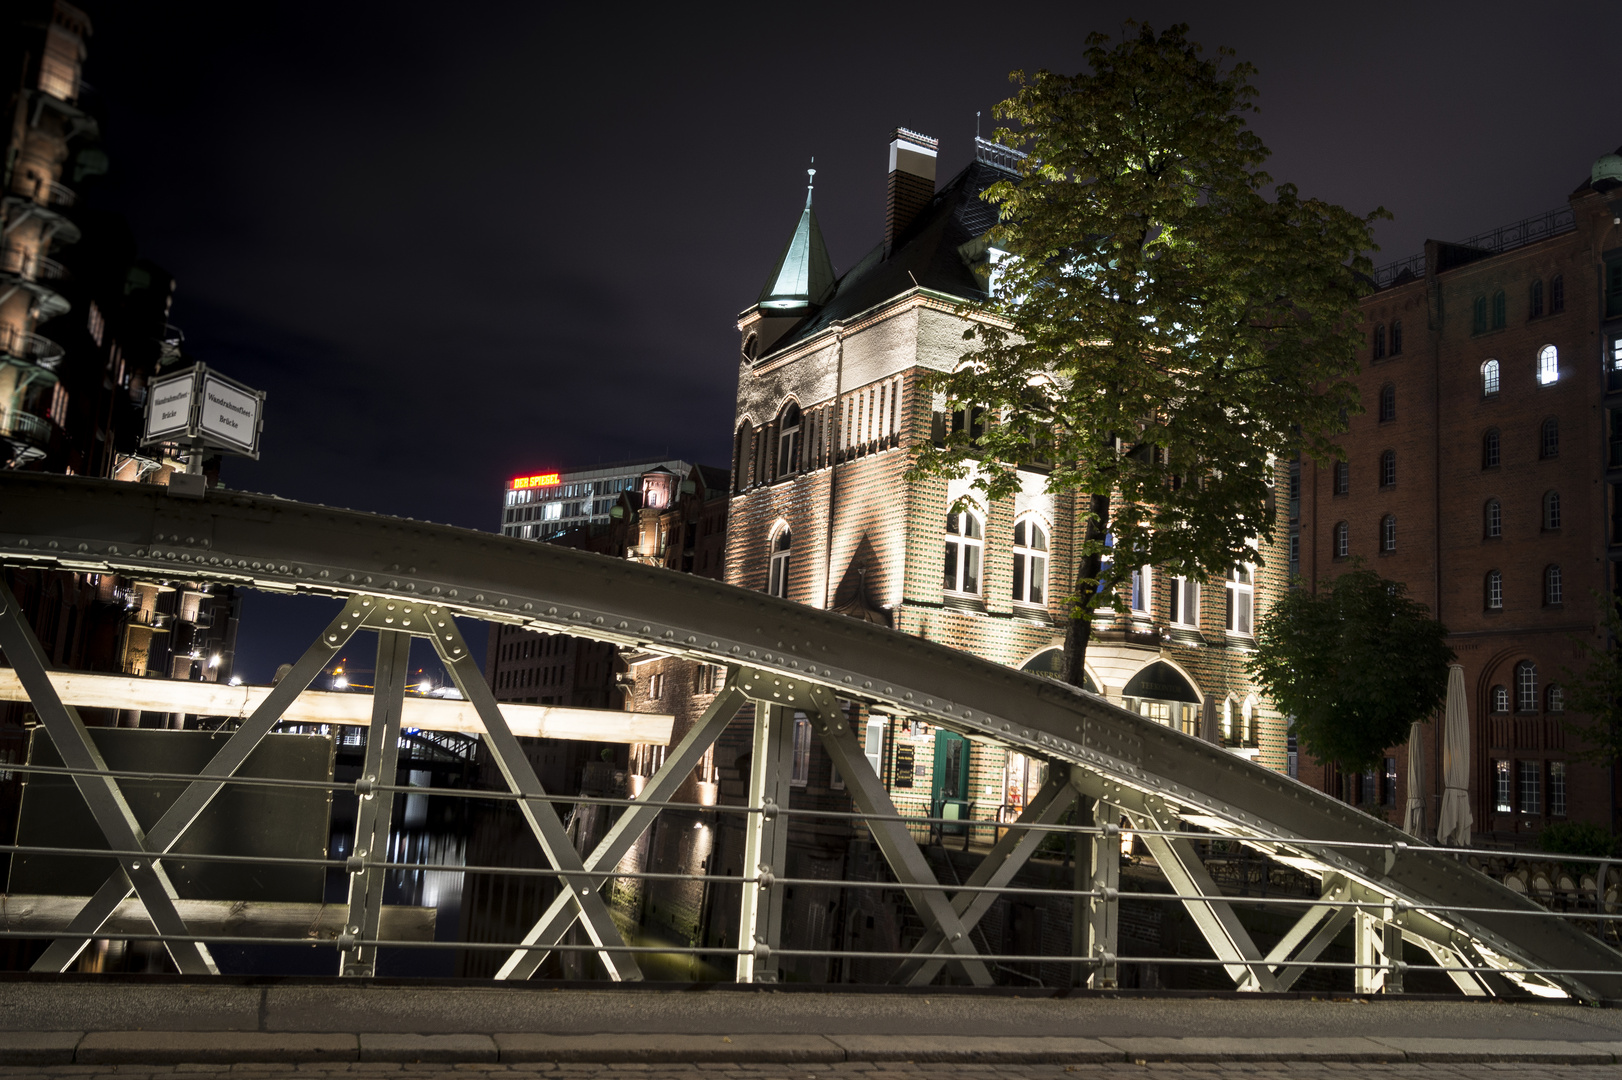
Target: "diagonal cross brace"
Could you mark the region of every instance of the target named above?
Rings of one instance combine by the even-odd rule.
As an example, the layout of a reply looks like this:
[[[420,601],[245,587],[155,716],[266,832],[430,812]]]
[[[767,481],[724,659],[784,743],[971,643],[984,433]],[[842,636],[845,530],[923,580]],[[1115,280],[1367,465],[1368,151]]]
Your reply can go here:
[[[705,752],[723,732],[746,699],[733,685],[737,670],[728,671],[727,684],[649,780],[640,793],[583,861],[585,869],[593,871],[617,865],[652,823],[662,808],[659,804],[668,800],[696,767]],[[565,893],[558,894],[522,940],[526,948],[515,950],[494,977],[505,980],[531,978],[553,946],[559,943],[578,918],[578,911]]]
[[[247,719],[238,728],[162,816],[146,835],[144,848],[155,853],[169,852],[224,786],[225,778],[231,777],[278,722],[286,709],[333,659],[362,624],[373,598],[356,596],[346,601],[342,610]],[[55,940],[34,964],[32,971],[65,971],[128,895],[132,886],[122,869],[112,874],[73,918],[63,936]]]
[[[1054,824],[1073,804],[1077,793],[1068,785],[1068,770],[1060,764],[1050,764],[1048,779],[1026,806],[1017,820],[992,848],[963,885],[973,888],[995,889],[1009,884],[1050,833],[1029,826]],[[916,959],[905,960],[893,981],[916,986],[928,985],[939,972],[945,960],[940,955],[946,940],[938,929],[931,929],[912,950]],[[974,927],[994,905],[998,894],[992,891],[970,892],[964,891],[953,897],[952,905],[966,929]]]
[[[17,600],[0,577],[0,645],[29,695],[34,708],[66,767],[106,773],[107,766],[76,709],[62,703],[49,678],[51,667],[32,629],[23,618]],[[162,866],[152,859],[139,856],[121,856],[116,876],[124,890],[134,888],[182,975],[219,974],[211,954],[202,941],[184,940],[191,934],[174,905],[178,895]],[[113,850],[147,851],[147,839],[115,778],[77,773],[72,778],[108,844]]]
[[[830,688],[799,683],[796,688],[805,696],[823,744],[845,781],[859,812],[872,816],[866,824],[907,897],[929,930],[938,931],[951,953],[952,968],[976,986],[990,986],[994,981],[984,962],[979,959],[963,920],[941,890],[918,845],[907,830],[886,790],[869,764]]]
[[[625,943],[600,893],[598,880],[586,875],[582,858],[571,842],[529,760],[502,713],[487,682],[470,655],[450,611],[435,605],[421,606],[429,625],[423,632],[430,636],[440,657],[465,699],[474,707],[486,730],[485,743],[512,792],[521,796],[517,804],[568,895],[579,909],[581,921],[609,975],[613,981],[640,981],[642,974],[632,954],[624,950]]]

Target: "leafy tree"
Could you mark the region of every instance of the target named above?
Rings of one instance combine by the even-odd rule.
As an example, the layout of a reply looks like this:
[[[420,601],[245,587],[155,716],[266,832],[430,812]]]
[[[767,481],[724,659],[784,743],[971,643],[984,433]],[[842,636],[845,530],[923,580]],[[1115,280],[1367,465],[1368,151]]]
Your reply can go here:
[[[1320,585],[1317,592],[1293,588],[1277,601],[1258,629],[1258,649],[1247,666],[1280,711],[1295,718],[1293,728],[1300,746],[1319,761],[1333,762],[1346,772],[1363,772],[1375,766],[1386,748],[1405,742],[1412,722],[1429,718],[1444,702],[1453,651],[1445,644],[1446,628],[1430,616],[1428,607],[1408,597],[1405,586],[1360,566]]]
[[[1603,643],[1597,646],[1592,640],[1573,637],[1573,642],[1588,661],[1579,675],[1567,670],[1566,705],[1580,717],[1564,721],[1566,729],[1580,738],[1583,744],[1574,754],[1594,763],[1608,766],[1622,756],[1622,610],[1615,599],[1597,591],[1591,591],[1600,615]]]
[[[1302,451],[1325,458],[1357,397],[1349,381],[1360,339],[1357,301],[1366,289],[1372,220],[1300,195],[1258,169],[1269,152],[1247,126],[1254,69],[1223,50],[1208,60],[1180,24],[1161,33],[1130,23],[1122,41],[1090,35],[1084,74],[1012,73],[1019,91],[998,106],[998,141],[1027,152],[1016,178],[993,185],[984,195],[1000,212],[991,237],[989,295],[964,338],[974,342],[965,364],[934,379],[953,410],[985,408],[986,425],[965,424],[941,446],[921,445],[913,476],[969,477],[985,500],[1005,498],[1020,487],[1015,464],[1051,463],[1048,491],[1077,493],[1087,511],[1066,648],[1069,681],[1079,685],[1094,610],[1119,604],[1117,589],[1138,566],[1154,565],[1204,581],[1257,557],[1246,541],[1272,533],[1275,461]]]

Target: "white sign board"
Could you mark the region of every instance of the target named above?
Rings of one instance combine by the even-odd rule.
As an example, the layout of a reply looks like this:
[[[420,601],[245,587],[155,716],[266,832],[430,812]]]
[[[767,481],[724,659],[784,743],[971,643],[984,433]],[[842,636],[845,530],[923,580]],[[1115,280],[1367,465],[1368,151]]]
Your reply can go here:
[[[257,449],[261,396],[229,383],[206,368],[202,384],[202,403],[198,427],[204,437],[251,454]]]
[[[179,374],[158,379],[149,384],[144,439],[149,441],[176,434],[189,432],[192,421],[192,414],[195,397],[195,373],[191,369]]]

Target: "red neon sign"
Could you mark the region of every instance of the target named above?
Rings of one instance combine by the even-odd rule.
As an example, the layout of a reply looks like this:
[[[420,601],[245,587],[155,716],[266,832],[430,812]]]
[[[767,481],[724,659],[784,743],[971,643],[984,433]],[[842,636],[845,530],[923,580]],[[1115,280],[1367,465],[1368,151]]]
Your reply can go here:
[[[518,490],[553,486],[558,484],[560,480],[560,474],[556,472],[547,473],[515,478],[510,483],[510,490]]]

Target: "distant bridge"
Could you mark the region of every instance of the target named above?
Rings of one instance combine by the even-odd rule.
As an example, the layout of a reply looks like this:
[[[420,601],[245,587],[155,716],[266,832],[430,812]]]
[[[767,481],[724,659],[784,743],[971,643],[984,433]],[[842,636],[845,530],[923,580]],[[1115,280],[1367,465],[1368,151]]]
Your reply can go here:
[[[626,944],[599,894],[603,884],[742,705],[755,704],[743,878],[715,878],[743,888],[735,978],[769,979],[780,942],[794,713],[808,717],[926,932],[911,954],[896,955],[896,981],[926,985],[947,965],[960,982],[990,984],[989,963],[1032,960],[977,951],[971,931],[1068,808],[1080,804],[1087,879],[1082,950],[1066,960],[1087,967],[1093,986],[1113,985],[1119,963],[1168,960],[1118,954],[1119,880],[1119,820],[1142,840],[1211,950],[1238,990],[1285,991],[1311,966],[1349,967],[1359,992],[1399,992],[1408,971],[1441,970],[1466,995],[1524,994],[1622,1000],[1622,956],[1582,930],[1576,917],[1542,909],[1460,861],[1309,787],[1082,692],[877,626],[705,579],[572,550],[432,524],[226,491],[186,500],[158,487],[40,475],[0,473],[0,562],[18,566],[206,580],[278,592],[340,597],[344,607],[279,684],[266,692],[205,769],[153,828],[141,830],[8,593],[0,592],[0,647],[79,786],[120,865],[45,953],[36,970],[63,970],[133,892],[183,973],[213,973],[211,953],[180,917],[162,857],[357,630],[378,632],[377,691],[371,699],[371,728],[391,737],[368,740],[347,923],[337,942],[343,974],[371,974],[378,945],[382,871],[367,855],[388,832],[391,800],[365,797],[388,789],[401,728],[409,639],[432,640],[562,887],[539,921],[513,946],[497,978],[528,978],[554,948],[582,948],[598,956],[613,980],[639,979],[639,954],[670,949]],[[728,666],[727,686],[590,854],[577,854],[483,678],[451,615],[573,635]],[[1049,761],[1049,780],[966,882],[938,883],[847,723],[839,701],[857,701]],[[1278,943],[1263,952],[1200,860],[1194,840],[1222,836],[1319,881],[1321,897],[1295,901],[1300,915]],[[1352,962],[1326,965],[1321,954],[1350,925]],[[1408,967],[1405,942],[1433,961]],[[566,943],[578,923],[589,944]]]

